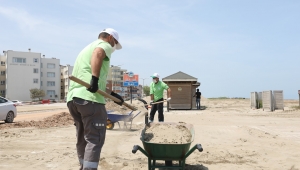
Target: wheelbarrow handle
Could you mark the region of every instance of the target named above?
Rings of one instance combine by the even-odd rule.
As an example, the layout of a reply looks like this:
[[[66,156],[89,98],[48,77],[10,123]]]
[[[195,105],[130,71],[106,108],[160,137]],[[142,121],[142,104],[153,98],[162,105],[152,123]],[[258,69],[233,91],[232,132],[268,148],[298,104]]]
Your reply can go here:
[[[136,154],[134,153],[136,153],[138,149],[138,145],[134,145],[132,151],[132,153]]]
[[[186,159],[191,153],[197,149],[198,149],[200,153],[201,151],[202,153],[203,149],[201,144],[197,144],[189,150],[185,155],[184,158]]]
[[[103,91],[99,89],[98,88],[97,93],[98,93],[102,95],[107,98],[111,99],[116,102],[121,102],[121,100]],[[71,80],[81,85],[86,87],[87,88],[91,87],[90,86],[89,84],[81,80],[74,76],[70,75],[69,78]],[[125,102],[123,102],[123,106],[124,105],[130,109],[134,111],[138,110],[134,107],[135,106],[130,105]]]
[[[203,149],[201,144],[197,144],[196,146],[200,153],[201,151],[202,153]]]
[[[149,154],[142,148],[138,145],[134,145],[132,151],[133,155],[134,154],[138,151],[136,150],[140,150],[146,157],[149,157]]]

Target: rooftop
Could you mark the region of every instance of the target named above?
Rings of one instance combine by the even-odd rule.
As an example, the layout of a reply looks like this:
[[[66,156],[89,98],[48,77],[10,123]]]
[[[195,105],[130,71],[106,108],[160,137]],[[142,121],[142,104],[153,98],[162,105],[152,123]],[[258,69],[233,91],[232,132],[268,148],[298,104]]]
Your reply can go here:
[[[197,81],[197,78],[194,77],[187,74],[183,72],[179,71],[179,72],[173,74],[162,79],[164,81]]]

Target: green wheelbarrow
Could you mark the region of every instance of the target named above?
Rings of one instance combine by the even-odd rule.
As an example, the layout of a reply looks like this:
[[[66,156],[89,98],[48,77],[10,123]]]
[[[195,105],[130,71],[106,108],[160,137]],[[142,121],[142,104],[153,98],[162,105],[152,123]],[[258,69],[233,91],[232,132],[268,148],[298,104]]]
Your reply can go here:
[[[185,161],[188,156],[197,149],[201,152],[203,151],[201,144],[197,144],[190,149],[190,146],[194,139],[194,129],[192,124],[184,124],[188,129],[190,132],[192,136],[191,142],[182,144],[164,144],[147,142],[144,140],[146,128],[146,126],[141,133],[140,141],[141,140],[142,141],[144,149],[142,148],[138,145],[134,145],[132,151],[135,154],[138,150],[142,152],[147,158],[148,156],[148,170],[153,170],[156,168],[162,168],[179,169],[184,170],[185,168]],[[158,160],[179,161],[179,165],[177,166],[160,166],[156,165],[156,160]],[[161,124],[171,124],[175,126],[178,125],[183,125],[178,123],[163,122],[159,122],[160,125]],[[158,123],[152,123],[148,124],[150,127]]]

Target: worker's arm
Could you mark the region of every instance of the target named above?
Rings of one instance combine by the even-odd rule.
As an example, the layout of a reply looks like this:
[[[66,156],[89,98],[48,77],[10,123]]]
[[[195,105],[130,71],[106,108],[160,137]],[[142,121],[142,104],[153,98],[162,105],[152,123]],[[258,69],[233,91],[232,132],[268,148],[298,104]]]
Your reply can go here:
[[[106,57],[105,51],[101,48],[97,47],[98,48],[95,48],[92,54],[91,61],[91,69],[92,75],[90,83],[90,87],[86,89],[92,93],[94,93],[99,89],[98,84],[100,72],[104,58]]]
[[[92,54],[91,63],[92,77],[92,81],[93,79],[97,80],[97,84],[95,84],[95,86],[97,85],[97,91],[98,89],[98,80],[99,78],[102,65],[103,61],[106,57],[106,53],[105,52],[102,48],[98,47],[96,48],[95,48]],[[121,102],[114,102],[120,105],[122,105],[124,101],[122,97],[118,94],[113,92],[108,89],[106,89],[106,92],[111,95],[119,99]],[[97,77],[98,79],[96,79]]]
[[[151,101],[155,100],[154,99],[154,95],[152,94],[149,96],[151,97]]]
[[[154,93],[152,85],[152,82],[150,85],[150,97],[152,103],[154,99]]]
[[[167,90],[167,94],[168,98],[171,98],[171,89],[169,87]]]
[[[92,76],[94,76],[98,78],[99,78],[100,72],[102,65],[103,61],[106,57],[105,51],[102,48],[98,47],[96,48],[95,48],[92,54],[91,61],[91,66]]]

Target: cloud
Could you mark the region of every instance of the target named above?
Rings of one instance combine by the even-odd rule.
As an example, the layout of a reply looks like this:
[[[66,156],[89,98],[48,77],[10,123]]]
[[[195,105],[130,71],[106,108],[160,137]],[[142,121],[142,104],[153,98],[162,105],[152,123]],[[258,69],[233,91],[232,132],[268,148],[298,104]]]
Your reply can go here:
[[[0,14],[1,14],[13,21],[17,22],[20,27],[25,29],[36,30],[38,27],[42,25],[46,25],[47,23],[42,20],[36,18],[32,16],[26,11],[21,9],[5,7],[0,7]]]

